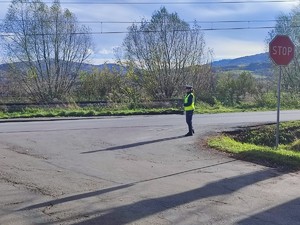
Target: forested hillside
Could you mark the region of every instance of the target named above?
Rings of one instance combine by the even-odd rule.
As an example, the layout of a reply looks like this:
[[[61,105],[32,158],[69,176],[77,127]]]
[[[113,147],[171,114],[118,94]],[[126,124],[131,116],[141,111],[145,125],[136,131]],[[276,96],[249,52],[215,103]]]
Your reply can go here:
[[[234,59],[227,59],[216,61],[213,62],[212,65],[215,72],[227,72],[229,71],[239,73],[239,72],[248,71],[254,74],[254,75],[265,76],[270,76],[271,74],[272,63],[269,58],[269,54],[267,53],[260,53],[262,54],[257,54],[255,55],[242,57]]]

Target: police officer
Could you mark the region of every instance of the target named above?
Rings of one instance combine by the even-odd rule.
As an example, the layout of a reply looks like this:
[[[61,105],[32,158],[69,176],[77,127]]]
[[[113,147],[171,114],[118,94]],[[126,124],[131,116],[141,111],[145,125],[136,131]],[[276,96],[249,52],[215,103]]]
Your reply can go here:
[[[186,90],[186,94],[184,98],[184,109],[186,116],[186,122],[188,126],[188,133],[184,136],[192,136],[194,132],[193,126],[192,125],[192,121],[193,113],[195,109],[195,98],[193,88],[191,85],[187,85],[185,86]]]

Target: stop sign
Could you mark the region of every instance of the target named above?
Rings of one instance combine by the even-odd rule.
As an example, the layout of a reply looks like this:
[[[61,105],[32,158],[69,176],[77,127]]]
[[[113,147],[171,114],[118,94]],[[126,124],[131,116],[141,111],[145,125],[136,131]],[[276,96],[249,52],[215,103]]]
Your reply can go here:
[[[269,54],[274,63],[278,65],[287,65],[291,62],[294,57],[294,48],[295,48],[293,43],[288,36],[284,35],[277,35],[269,44]]]

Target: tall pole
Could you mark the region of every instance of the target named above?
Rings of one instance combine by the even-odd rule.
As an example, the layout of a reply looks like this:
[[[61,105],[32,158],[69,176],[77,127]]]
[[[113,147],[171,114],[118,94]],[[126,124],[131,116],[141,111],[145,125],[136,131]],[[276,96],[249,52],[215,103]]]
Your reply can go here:
[[[279,142],[279,130],[280,114],[280,99],[281,93],[280,95],[281,87],[281,81],[282,67],[280,66],[279,76],[278,80],[277,95],[277,118],[276,135],[276,149],[278,148]]]

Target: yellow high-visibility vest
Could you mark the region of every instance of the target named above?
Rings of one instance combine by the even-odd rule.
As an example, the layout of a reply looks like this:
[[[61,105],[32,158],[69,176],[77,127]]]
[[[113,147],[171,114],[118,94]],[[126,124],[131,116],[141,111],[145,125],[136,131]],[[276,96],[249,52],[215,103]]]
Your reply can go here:
[[[195,99],[194,94],[192,93],[190,93],[186,95],[184,99],[184,104],[188,103],[188,99],[191,94],[193,96],[193,100],[191,105],[189,106],[184,106],[184,110],[187,111],[194,110],[195,108],[195,103],[194,105]]]

